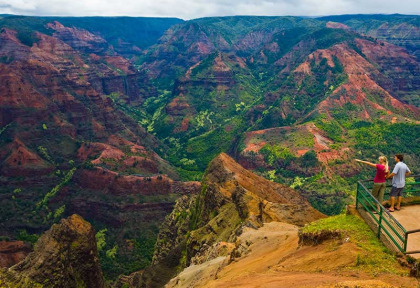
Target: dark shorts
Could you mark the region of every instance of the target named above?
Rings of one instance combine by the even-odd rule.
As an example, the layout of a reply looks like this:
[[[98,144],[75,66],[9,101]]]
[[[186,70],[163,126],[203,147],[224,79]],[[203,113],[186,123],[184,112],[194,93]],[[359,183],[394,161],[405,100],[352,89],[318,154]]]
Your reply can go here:
[[[393,197],[398,197],[402,196],[402,192],[403,188],[398,188],[394,186],[393,186],[390,192],[390,196]]]

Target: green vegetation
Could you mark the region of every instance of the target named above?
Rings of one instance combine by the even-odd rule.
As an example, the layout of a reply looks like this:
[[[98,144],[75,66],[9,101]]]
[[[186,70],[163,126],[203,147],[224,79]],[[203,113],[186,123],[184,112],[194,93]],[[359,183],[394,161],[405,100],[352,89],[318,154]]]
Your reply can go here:
[[[288,133],[288,129],[267,131],[263,134],[256,134],[248,143],[267,143],[258,153],[263,155],[267,168],[257,168],[256,172],[270,180],[288,185],[300,191],[316,209],[328,215],[341,214],[346,204],[353,202],[355,190],[355,183],[360,179],[372,177],[373,172],[363,166],[360,175],[350,160],[345,160],[346,154],[342,158],[331,160],[327,164],[331,172],[327,174],[323,165],[318,161],[316,152],[312,149],[314,136],[298,125]],[[415,137],[420,133],[418,125],[411,123],[405,123],[391,124],[383,121],[375,120],[368,122],[359,120],[359,110],[354,104],[348,103],[341,107],[332,108],[332,118],[325,115],[315,115],[310,119],[320,130],[324,131],[323,135],[333,141],[326,143],[332,153],[336,150],[343,154],[342,148],[349,147],[348,156],[356,153],[355,157],[363,157],[375,162],[379,155],[386,154],[391,160],[393,154],[399,151],[405,154],[408,165],[414,169],[418,169],[418,156],[420,152]],[[248,153],[248,158],[251,162],[257,160],[257,154]],[[300,149],[308,150],[305,154],[299,157],[294,154]],[[243,151],[244,146],[237,151]],[[319,153],[329,152],[326,150]]]
[[[291,152],[289,148],[283,146],[277,145],[272,145],[266,144],[260,151],[261,154],[263,154],[267,163],[272,166],[287,166],[290,162],[292,160],[296,158]]]
[[[14,194],[18,194],[22,192],[22,189],[21,188],[18,188],[14,189],[12,193]]]
[[[46,148],[42,146],[38,146],[37,148],[38,152],[42,155],[43,158],[52,163],[54,163],[54,162],[48,152],[47,148]]]
[[[54,215],[54,219],[57,220],[61,219],[63,214],[65,211],[66,206],[64,205],[61,206],[55,210]]]
[[[52,190],[47,193],[41,201],[37,203],[37,208],[40,209],[43,207],[45,207],[47,208],[48,201],[55,196],[60,189],[64,186],[67,185],[73,176],[73,175],[77,169],[76,167],[75,167],[68,171],[59,184],[57,184]]]
[[[301,158],[301,165],[304,167],[314,167],[318,165],[319,165],[319,163],[317,157],[316,152],[312,150],[308,150]]]
[[[5,132],[7,128],[9,128],[11,124],[10,123],[6,125],[5,126],[0,128],[0,137],[3,133],[4,132]]]
[[[112,45],[118,45],[118,41],[122,41],[130,43],[138,47],[143,49],[156,43],[166,30],[172,26],[183,22],[183,20],[175,18],[130,17],[45,17],[48,21],[56,20],[66,26],[74,26],[100,35]]]
[[[189,227],[190,231],[197,229],[200,225],[202,220],[201,218],[203,211],[205,195],[206,195],[208,187],[206,183],[203,183],[200,193],[196,199],[195,198],[194,206],[192,206],[190,220],[190,225]]]
[[[108,258],[115,259],[116,257],[117,252],[118,248],[118,245],[114,245],[113,248],[110,249],[105,252],[106,253],[106,257]]]
[[[356,216],[342,214],[336,216],[325,218],[309,224],[300,230],[304,233],[321,233],[324,231],[340,231],[343,239],[348,237],[348,241],[355,244],[358,250],[358,255],[355,261],[354,266],[346,267],[346,269],[356,271],[361,270],[375,276],[380,273],[390,273],[400,275],[407,275],[407,272],[399,264],[396,258],[377,238],[366,223]]]
[[[336,142],[343,142],[342,136],[343,132],[342,128],[340,126],[337,121],[333,119],[331,120],[327,120],[324,118],[319,118],[315,121],[315,125],[322,130],[326,132],[326,136],[330,139]]]
[[[34,245],[37,241],[39,237],[38,235],[34,234],[28,234],[26,230],[20,230],[16,237],[17,239],[18,240],[30,243]]]
[[[403,153],[415,155],[420,155],[420,144],[418,140],[418,135],[420,135],[420,127],[418,124],[410,123],[401,123],[391,124],[379,121],[367,123],[359,121],[352,126],[356,143],[355,147],[367,152],[380,151],[386,155],[398,153]]]
[[[101,252],[105,246],[106,244],[105,234],[107,231],[107,229],[103,229],[99,231],[98,231],[95,236],[97,241],[97,246],[98,252]]]
[[[149,235],[148,236],[144,235],[134,239],[125,239],[124,247],[122,247],[108,239],[107,243],[101,242],[106,240],[100,235],[97,234],[97,242],[102,244],[100,252],[98,249],[99,255],[100,263],[106,279],[114,279],[122,274],[127,275],[145,268],[150,265],[153,254],[156,239]],[[126,244],[129,244],[128,250]]]

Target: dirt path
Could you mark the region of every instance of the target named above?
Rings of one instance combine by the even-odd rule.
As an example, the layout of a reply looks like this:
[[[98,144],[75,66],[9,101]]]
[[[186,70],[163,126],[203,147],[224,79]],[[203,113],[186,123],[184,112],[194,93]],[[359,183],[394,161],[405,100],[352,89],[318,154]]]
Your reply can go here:
[[[403,206],[401,210],[392,213],[395,219],[400,222],[407,231],[412,230],[420,229],[420,205],[413,205],[409,206]],[[408,237],[407,247],[407,251],[420,251],[420,232],[416,232],[418,233],[409,234]],[[420,259],[420,253],[415,254],[411,254],[409,255],[415,258]]]
[[[226,280],[228,281],[216,281],[205,287],[229,288],[233,287],[250,288],[276,288],[280,287],[285,288],[412,288],[417,287],[415,281],[415,280],[404,283],[400,281],[394,284],[389,284],[394,282],[392,278],[386,279],[377,279],[373,280],[366,277],[360,277],[360,275],[354,276],[349,275],[345,276],[337,273],[317,273],[295,272],[273,272],[272,271],[262,274],[255,274],[232,281]]]
[[[313,246],[298,247],[298,227],[289,224],[277,222],[266,223],[266,224],[258,230],[246,228],[240,238],[240,242],[249,245],[249,252],[227,265],[228,257],[219,257],[199,265],[193,265],[187,268],[164,287],[170,288],[191,287],[216,288],[247,287],[275,287],[296,288],[300,287],[321,288],[341,288],[345,287],[376,288],[404,287],[409,288],[418,287],[418,282],[414,278],[404,277],[391,274],[382,274],[374,276],[358,271],[346,271],[346,267],[353,266],[359,250],[356,244],[348,242],[337,246],[333,246],[334,242]]]

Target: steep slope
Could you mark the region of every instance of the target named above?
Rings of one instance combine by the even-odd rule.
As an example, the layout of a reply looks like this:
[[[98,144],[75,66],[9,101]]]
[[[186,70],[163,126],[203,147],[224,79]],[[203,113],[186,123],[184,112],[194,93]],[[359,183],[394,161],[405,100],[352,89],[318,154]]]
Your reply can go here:
[[[402,104],[400,97],[409,93],[417,93],[420,87],[416,79],[420,78],[420,65],[402,49],[398,49],[392,45],[385,43],[378,45],[373,42],[356,38],[356,45],[361,51],[362,55],[366,55],[367,60],[344,45],[338,45],[331,48],[332,54],[342,63],[344,72],[348,78],[346,83],[331,93],[331,98],[336,98],[334,102],[328,99],[326,101],[333,105],[349,103],[366,107],[365,115],[360,115],[359,118],[363,119],[376,118],[369,115],[369,110],[375,113],[386,112],[386,114],[394,114],[405,116],[416,119],[420,113],[420,108]],[[353,99],[343,99],[347,93],[350,97],[350,93],[355,94]],[[398,75],[394,74],[390,71],[399,71]],[[401,64],[400,60],[404,58],[405,64]],[[415,81],[406,80],[405,79],[411,78]],[[382,60],[386,54],[386,61]],[[324,101],[319,106],[325,105]],[[381,68],[375,69],[376,65]]]
[[[195,197],[180,199],[172,213],[167,218],[161,229],[158,238],[152,265],[141,274],[141,278],[137,275],[132,275],[128,282],[137,287],[144,285],[148,287],[159,287],[175,275],[177,271],[193,264],[198,264],[222,256],[230,256],[232,260],[243,251],[236,239],[246,227],[261,228],[264,222],[281,221],[301,226],[307,223],[325,216],[310,206],[308,202],[291,188],[271,182],[248,171],[242,167],[226,154],[222,153],[211,162],[203,179],[201,193]]]
[[[312,111],[321,112],[328,112],[324,104],[330,101],[330,108],[343,105],[347,103],[360,105],[364,108],[358,118],[378,118],[382,115],[368,115],[394,112],[396,114],[416,119],[420,116],[419,107],[414,107],[408,103],[416,104],[418,97],[412,95],[418,93],[419,63],[415,58],[400,48],[390,44],[377,42],[367,39],[363,39],[349,32],[339,29],[326,29],[314,34],[321,38],[314,39],[318,44],[314,45],[306,40],[295,46],[291,51],[275,62],[274,67],[278,73],[270,83],[265,99],[265,112],[262,108],[252,113],[261,119],[257,127],[266,128],[291,124],[304,121]],[[313,53],[308,49],[300,48],[310,46]],[[319,49],[313,49],[317,46],[326,47]],[[327,46],[324,41],[329,41]]]
[[[416,279],[408,277],[408,268],[400,265],[396,258],[382,251],[386,250],[369,229],[365,223],[353,216],[341,216],[323,219],[307,226],[301,230],[296,226],[284,223],[275,222],[267,223],[259,229],[245,228],[237,240],[246,252],[233,260],[220,257],[192,265],[184,270],[169,282],[165,287],[239,287],[366,287],[414,287],[418,284]],[[307,232],[314,227],[318,228],[317,232]],[[327,224],[335,222],[335,225]]]
[[[179,176],[174,168],[154,151],[164,151],[158,140],[146,132],[138,123],[116,108],[114,101],[139,104],[157,92],[143,72],[138,71],[131,62],[119,55],[105,39],[86,30],[65,26],[56,21],[40,24],[43,33],[36,30],[13,30],[2,28],[0,36],[0,121],[1,125],[0,154],[0,191],[1,213],[0,234],[15,239],[22,230],[30,234],[39,234],[63,216],[78,213],[85,217],[99,229],[109,228],[107,250],[119,245],[122,259],[109,261],[127,263],[132,259],[131,272],[147,265],[159,223],[171,210],[175,200],[181,194],[192,193],[198,189],[196,183],[186,184],[174,181]],[[112,269],[108,264],[106,275],[111,272],[113,278],[127,269],[128,263],[117,269]],[[135,247],[150,251],[141,256],[132,247],[134,242],[141,242]],[[20,33],[33,36],[32,42],[22,42]]]
[[[176,82],[172,94],[168,97],[166,106],[162,109],[158,117],[154,117],[153,122],[149,124],[149,129],[162,138],[171,149],[171,163],[180,163],[182,168],[188,170],[199,170],[203,171],[210,161],[222,151],[226,151],[237,136],[245,129],[243,120],[245,111],[261,99],[262,93],[257,89],[258,83],[241,58],[233,55],[220,52],[213,53],[192,67],[181,77]]]
[[[59,224],[55,224],[46,232],[40,237],[35,246],[34,252],[30,253],[23,261],[8,269],[0,270],[0,274],[1,284],[5,287],[106,287],[98,259],[95,233],[91,225],[78,215],[72,215],[71,217],[61,220]]]

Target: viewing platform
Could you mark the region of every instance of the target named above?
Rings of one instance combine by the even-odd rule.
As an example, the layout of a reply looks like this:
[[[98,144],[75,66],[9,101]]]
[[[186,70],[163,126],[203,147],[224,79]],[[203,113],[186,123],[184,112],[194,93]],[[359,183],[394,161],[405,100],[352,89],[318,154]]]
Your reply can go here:
[[[409,255],[414,258],[420,259],[420,175],[408,176],[403,193],[403,198],[400,211],[389,212],[385,206],[389,207],[389,193],[392,185],[387,185],[384,202],[380,203],[372,196],[371,192],[373,184],[373,180],[368,180],[358,181],[357,187],[356,206],[357,210],[365,221],[377,235],[378,238],[389,248],[394,251]]]

